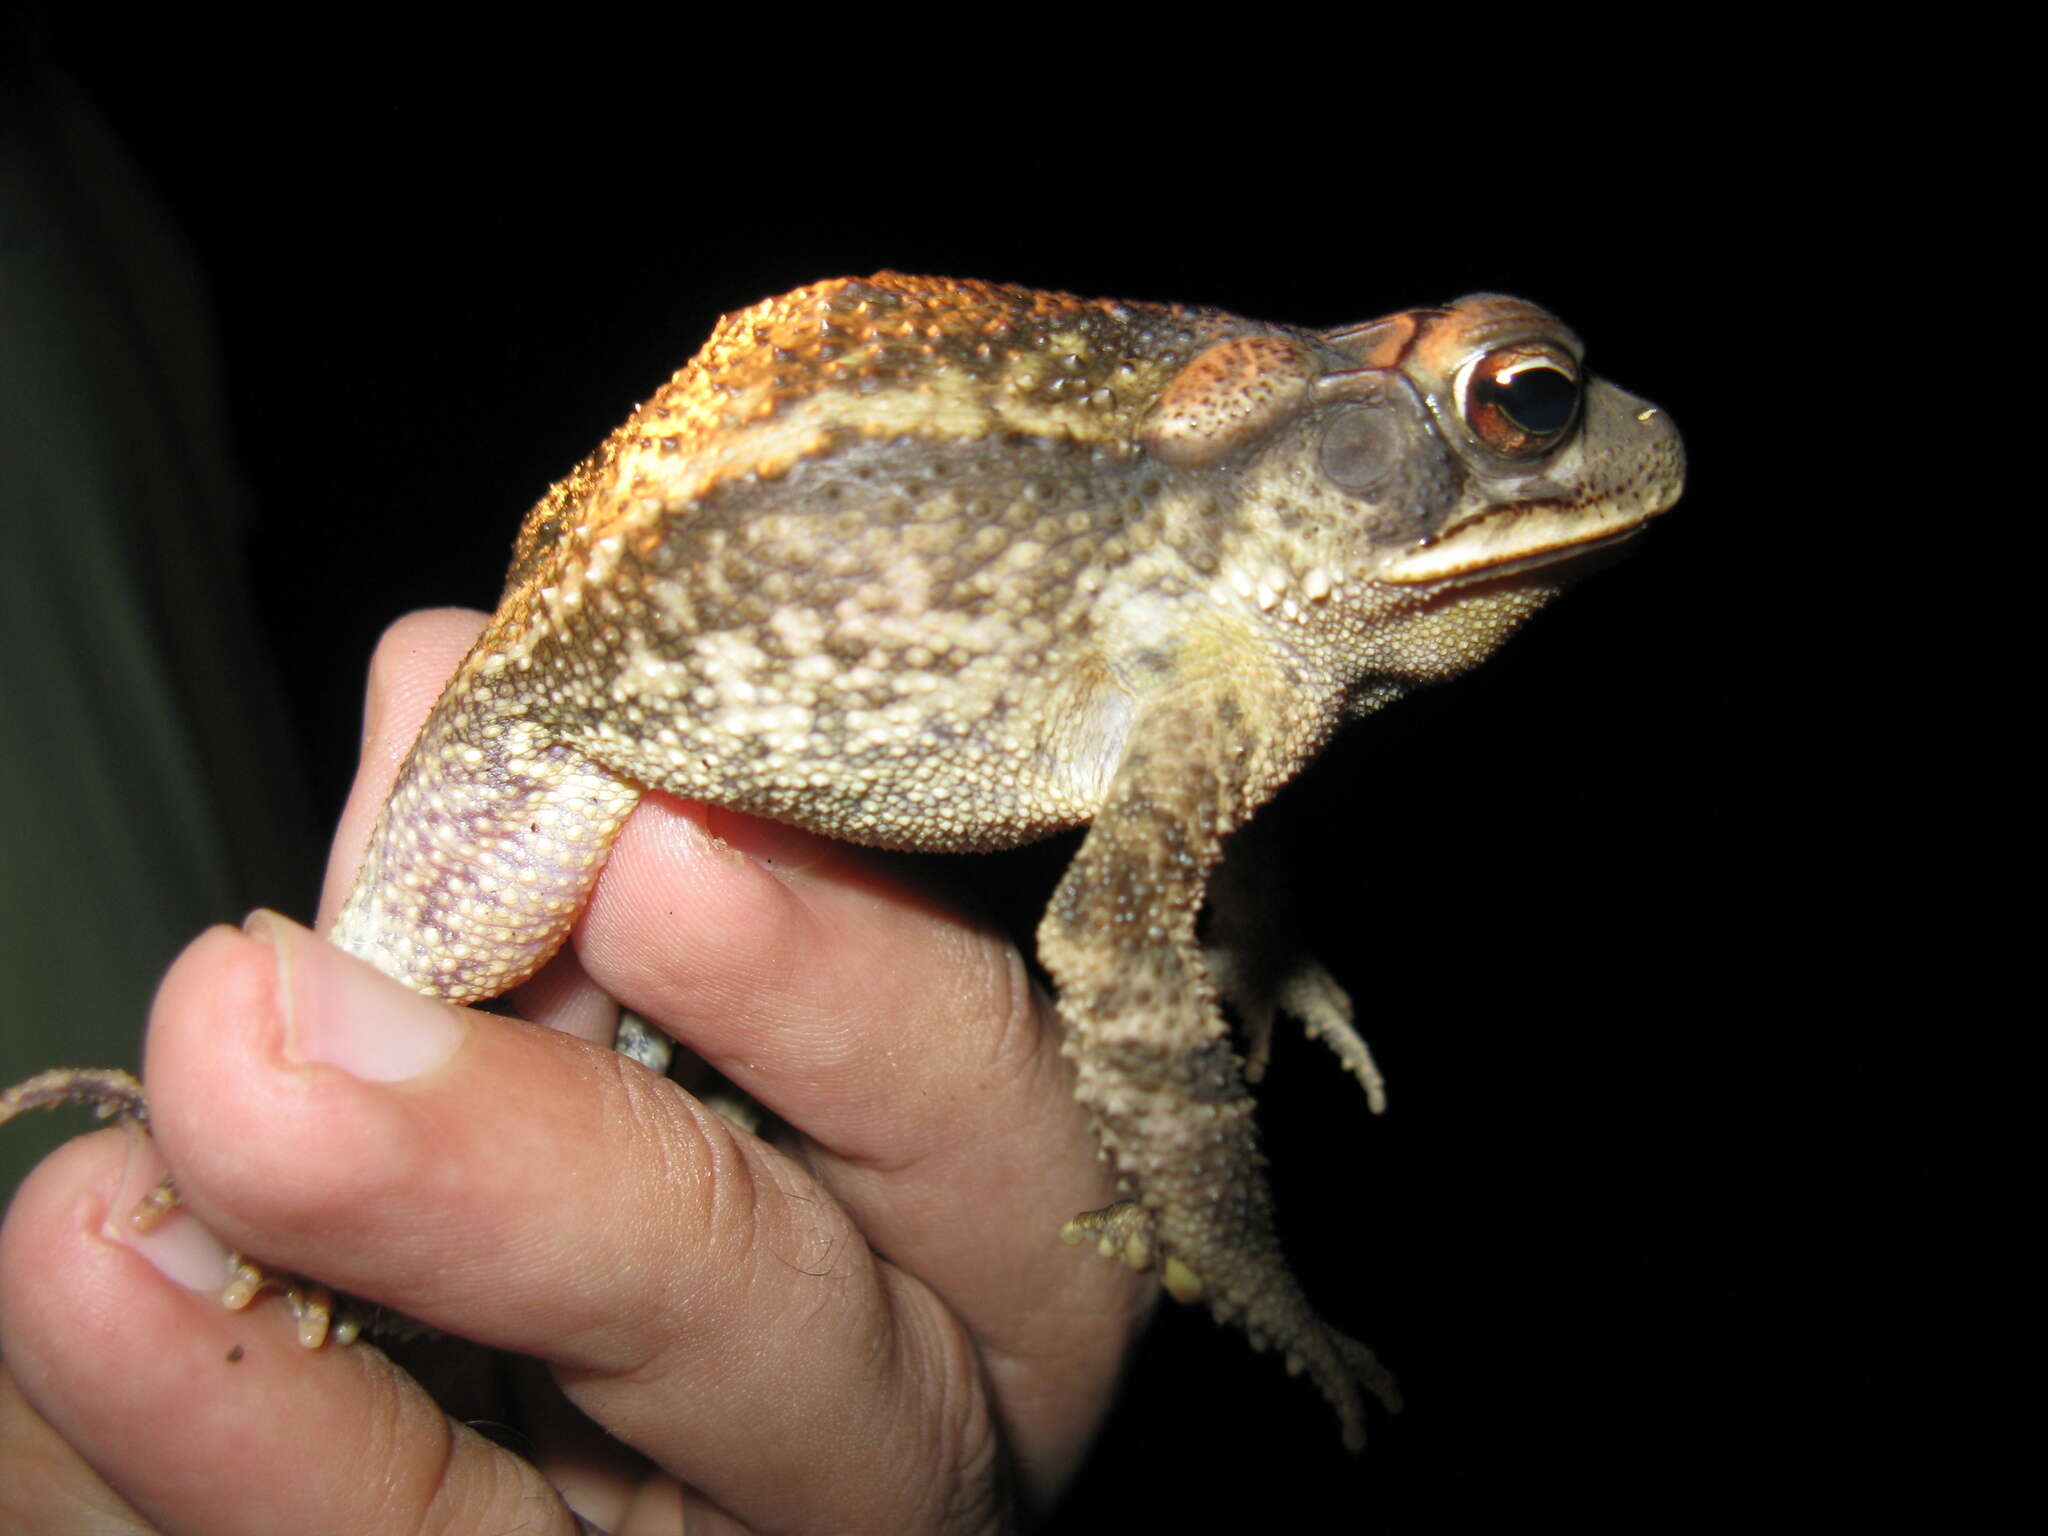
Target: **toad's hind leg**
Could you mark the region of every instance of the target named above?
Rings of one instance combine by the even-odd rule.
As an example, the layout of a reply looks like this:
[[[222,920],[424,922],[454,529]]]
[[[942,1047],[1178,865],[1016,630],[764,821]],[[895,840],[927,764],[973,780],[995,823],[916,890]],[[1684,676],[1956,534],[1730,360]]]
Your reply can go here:
[[[501,616],[488,627],[432,709],[374,828],[357,877],[328,939],[425,995],[465,1004],[500,995],[527,978],[559,948],[594,885],[612,841],[642,792],[640,786],[604,767],[587,745],[573,745],[535,711],[536,683],[507,655],[522,646],[517,618]]]
[[[137,1134],[147,1134],[149,1115],[147,1098],[138,1079],[119,1069],[54,1069],[0,1091],[0,1126],[27,1109],[55,1109],[74,1102],[91,1107],[100,1118],[118,1117],[135,1125]],[[316,1349],[331,1337],[346,1345],[360,1333],[360,1310],[351,1306],[338,1311],[335,1297],[326,1287],[286,1276],[231,1252],[218,1299],[231,1310],[241,1310],[265,1290],[281,1291],[294,1316],[300,1344]],[[181,1199],[168,1173],[124,1217],[137,1232],[148,1232],[179,1207]]]
[[[1041,956],[1059,988],[1065,1052],[1077,1067],[1077,1095],[1089,1109],[1128,1200],[1068,1224],[1069,1242],[1090,1237],[1126,1263],[1155,1263],[1177,1298],[1206,1300],[1214,1316],[1244,1328],[1256,1346],[1282,1350],[1292,1370],[1306,1370],[1338,1413],[1347,1446],[1364,1443],[1363,1388],[1396,1406],[1391,1380],[1369,1351],[1327,1326],[1311,1308],[1281,1256],[1252,1119],[1253,1102],[1213,993],[1196,936],[1196,913],[1225,836],[1251,809],[1240,762],[1214,763],[1208,751],[1217,701],[1195,692],[1147,712],[1134,731],[1104,804],[1052,902],[1039,935]]]

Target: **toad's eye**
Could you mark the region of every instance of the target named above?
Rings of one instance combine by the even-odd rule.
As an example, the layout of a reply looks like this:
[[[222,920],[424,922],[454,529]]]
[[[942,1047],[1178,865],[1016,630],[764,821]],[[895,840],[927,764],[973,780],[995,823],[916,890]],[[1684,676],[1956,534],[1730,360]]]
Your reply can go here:
[[[1487,447],[1509,459],[1528,459],[1548,452],[1565,436],[1576,420],[1582,393],[1575,359],[1547,347],[1519,346],[1494,350],[1477,359],[1467,370],[1463,393],[1464,416],[1473,433]]]

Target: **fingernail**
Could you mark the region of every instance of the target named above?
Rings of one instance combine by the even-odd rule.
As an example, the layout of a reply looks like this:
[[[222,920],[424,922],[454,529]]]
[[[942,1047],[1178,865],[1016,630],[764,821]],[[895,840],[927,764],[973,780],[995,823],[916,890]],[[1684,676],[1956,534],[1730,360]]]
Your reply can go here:
[[[167,1169],[147,1133],[133,1121],[127,1121],[127,1154],[120,1183],[108,1205],[101,1236],[139,1253],[160,1273],[178,1285],[197,1292],[218,1292],[227,1280],[231,1261],[230,1249],[181,1207],[155,1220],[147,1230],[139,1229],[130,1218],[139,1205],[162,1181]]]
[[[276,968],[275,1004],[282,1024],[281,1054],[289,1061],[330,1065],[368,1082],[400,1082],[424,1075],[450,1058],[462,1039],[464,1029],[455,1010],[405,989],[362,961],[345,954],[278,913],[259,909],[244,920],[243,932],[271,950]]]
[[[794,873],[833,857],[837,845],[813,833],[775,821],[706,805],[702,823],[706,831],[730,847],[765,866],[783,874]]]

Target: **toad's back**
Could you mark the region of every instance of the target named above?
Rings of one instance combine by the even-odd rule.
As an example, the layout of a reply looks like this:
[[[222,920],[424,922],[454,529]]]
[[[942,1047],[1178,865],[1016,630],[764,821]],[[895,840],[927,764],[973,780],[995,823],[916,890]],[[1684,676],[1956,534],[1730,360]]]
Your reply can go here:
[[[1091,817],[1130,712],[1099,641],[1097,614],[1182,562],[1147,558],[1161,469],[1141,452],[1141,422],[1168,382],[1200,349],[1225,336],[1271,330],[1213,312],[1093,301],[979,283],[900,278],[820,283],[725,319],[705,348],[527,518],[501,612],[479,649],[480,670],[546,681],[526,706],[639,782],[886,846],[961,850],[1011,845]]]

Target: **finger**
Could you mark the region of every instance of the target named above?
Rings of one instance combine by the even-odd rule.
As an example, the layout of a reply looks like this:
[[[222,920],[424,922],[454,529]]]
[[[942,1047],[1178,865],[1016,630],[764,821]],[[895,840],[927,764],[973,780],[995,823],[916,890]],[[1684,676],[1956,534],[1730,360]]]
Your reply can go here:
[[[0,1532],[84,1531],[116,1533],[146,1533],[151,1529],[138,1511],[119,1496],[29,1404],[10,1371],[0,1362],[0,1463],[6,1474],[0,1477]]]
[[[536,1471],[445,1418],[414,1384],[373,1349],[312,1353],[297,1346],[290,1317],[279,1307],[229,1313],[214,1300],[226,1253],[188,1213],[174,1213],[146,1236],[135,1232],[126,1215],[161,1176],[163,1163],[148,1138],[131,1126],[79,1139],[52,1156],[26,1181],[0,1234],[0,1347],[37,1417],[148,1523],[133,1528],[230,1536],[377,1530],[573,1532],[573,1518]],[[30,1523],[24,1529],[80,1529],[76,1522]]]
[[[969,1343],[944,1307],[875,1259],[843,1214],[791,1164],[617,1054],[542,1029],[452,1009],[423,998],[274,917],[268,945],[226,929],[203,936],[171,970],[158,999],[147,1054],[153,1121],[188,1203],[229,1240],[469,1338],[550,1361],[576,1401],[601,1424],[752,1525],[797,1529],[914,1529],[964,1485],[993,1488],[996,1444]]]
[[[869,1242],[940,1294],[982,1349],[1004,1421],[1025,1464],[1056,1481],[1073,1465],[1114,1389],[1127,1343],[1158,1292],[1154,1282],[1061,1244],[1055,1234],[1071,1215],[1112,1201],[1116,1190],[1058,1049],[1059,1035],[1010,943],[893,877],[888,861],[764,822],[654,796],[629,821],[576,936],[581,962],[612,996],[663,1026],[803,1134],[806,1166],[845,1207]]]

